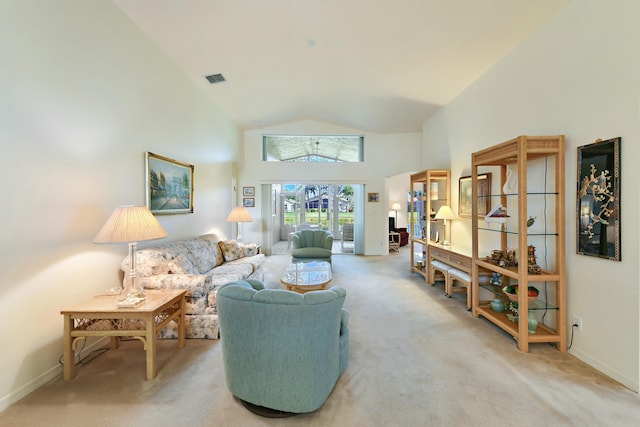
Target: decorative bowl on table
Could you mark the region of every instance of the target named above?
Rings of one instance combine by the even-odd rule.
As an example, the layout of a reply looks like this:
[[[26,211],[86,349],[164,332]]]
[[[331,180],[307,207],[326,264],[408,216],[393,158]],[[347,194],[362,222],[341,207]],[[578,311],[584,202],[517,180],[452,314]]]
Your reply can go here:
[[[503,293],[507,296],[507,298],[514,302],[518,302],[518,285],[509,285],[502,288]],[[532,286],[528,286],[528,302],[530,303],[534,301],[538,297],[539,293],[538,289]]]

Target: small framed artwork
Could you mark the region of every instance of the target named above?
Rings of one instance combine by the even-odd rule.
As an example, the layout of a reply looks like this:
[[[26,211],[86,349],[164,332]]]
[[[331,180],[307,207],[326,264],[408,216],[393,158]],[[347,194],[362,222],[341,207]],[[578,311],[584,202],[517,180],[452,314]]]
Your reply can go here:
[[[472,218],[472,177],[469,176],[459,178],[459,192],[458,215],[459,217],[468,218]],[[478,218],[486,216],[490,209],[490,203],[491,173],[478,175],[477,201],[478,205]]]
[[[620,185],[620,136],[607,140],[598,140],[594,143],[577,148],[577,186],[578,190],[576,211],[577,243],[577,253],[579,254],[621,261]]]
[[[253,197],[249,198],[243,198],[243,206],[246,207],[255,207],[255,198],[251,198]]]
[[[379,202],[379,193],[375,192],[369,192],[368,195],[368,202],[372,202],[375,203]]]
[[[194,165],[185,163],[149,152],[145,152],[146,172],[146,205],[153,214],[170,214],[193,213],[194,175]]]
[[[503,281],[503,275],[499,273],[494,273],[496,272],[492,273],[490,280],[490,284],[495,286],[502,287]]]
[[[243,187],[243,197],[254,197],[255,195],[255,187]]]

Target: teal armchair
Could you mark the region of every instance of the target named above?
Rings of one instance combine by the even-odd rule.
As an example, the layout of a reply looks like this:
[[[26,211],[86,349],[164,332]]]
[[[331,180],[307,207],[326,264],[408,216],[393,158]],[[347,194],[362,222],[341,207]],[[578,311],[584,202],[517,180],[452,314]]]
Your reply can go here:
[[[302,262],[314,260],[324,261],[331,263],[332,248],[334,239],[332,234],[328,231],[324,230],[302,230],[293,234],[291,238],[291,245],[292,262]]]
[[[315,411],[323,404],[333,389],[339,376],[346,368],[349,356],[349,314],[343,307],[347,292],[341,287],[301,294],[281,289],[265,289],[260,281],[253,279],[225,284],[217,293],[221,342],[227,385],[231,393],[243,402],[247,408],[262,415],[269,410],[286,413],[306,413]]]

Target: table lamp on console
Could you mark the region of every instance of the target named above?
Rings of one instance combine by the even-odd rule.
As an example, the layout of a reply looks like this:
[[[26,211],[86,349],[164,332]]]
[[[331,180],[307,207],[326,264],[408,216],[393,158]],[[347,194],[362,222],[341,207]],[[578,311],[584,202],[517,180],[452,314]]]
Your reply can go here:
[[[238,223],[237,226],[237,233],[236,242],[242,242],[243,238],[241,232],[241,222],[252,222],[253,220],[247,208],[242,206],[238,206],[233,208],[231,212],[228,216],[226,220],[228,222],[234,222]]]
[[[399,202],[394,202],[392,205],[391,210],[395,211],[395,227],[398,227],[398,211],[401,210],[401,206]]]
[[[129,243],[129,270],[125,275],[123,286],[120,292],[125,294],[117,301],[134,305],[145,301],[146,296],[144,290],[136,286],[137,269],[136,256],[137,242],[162,238],[169,235],[146,206],[119,206],[112,213],[94,239],[94,243]]]
[[[446,238],[446,232],[447,220],[456,219],[450,207],[445,205],[438,210],[435,216],[435,219],[443,219],[443,235],[444,233],[442,245],[449,246],[450,242]]]

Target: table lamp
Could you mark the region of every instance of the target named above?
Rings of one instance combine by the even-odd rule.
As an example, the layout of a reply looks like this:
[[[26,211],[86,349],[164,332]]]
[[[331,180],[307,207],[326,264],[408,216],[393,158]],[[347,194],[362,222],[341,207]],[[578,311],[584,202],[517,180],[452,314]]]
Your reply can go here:
[[[450,242],[446,238],[446,230],[447,220],[456,219],[450,207],[445,205],[438,210],[435,216],[435,219],[443,219],[443,231],[444,237],[442,245],[449,246]]]
[[[241,225],[242,222],[252,222],[253,220],[248,210],[245,207],[239,206],[233,208],[231,212],[228,216],[226,220],[228,222],[237,222],[237,233],[236,242],[242,242]]]
[[[136,247],[138,241],[152,240],[167,237],[167,233],[151,212],[144,206],[119,206],[112,213],[94,239],[94,243],[129,243],[129,250],[130,268],[124,279],[123,288],[120,292],[127,291],[120,302],[126,302],[135,305],[145,301],[146,296],[143,289],[136,287],[137,268],[136,257]]]
[[[401,206],[400,203],[396,202],[395,201],[392,205],[391,209],[395,211],[395,226],[398,227],[398,215],[397,217],[398,210],[401,210]]]

